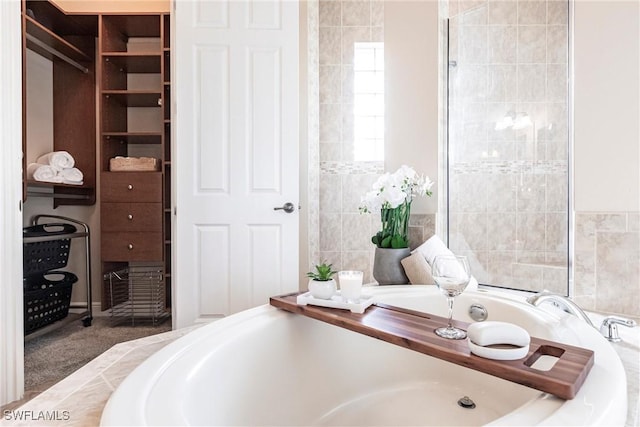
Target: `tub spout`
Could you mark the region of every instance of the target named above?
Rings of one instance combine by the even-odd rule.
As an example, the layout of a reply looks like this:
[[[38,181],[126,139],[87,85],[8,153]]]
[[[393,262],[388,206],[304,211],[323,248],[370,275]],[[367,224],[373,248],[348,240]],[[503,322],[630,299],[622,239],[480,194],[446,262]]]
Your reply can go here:
[[[584,321],[588,324],[597,329],[590,319],[586,314],[577,304],[567,297],[562,295],[552,293],[546,290],[545,290],[527,298],[527,302],[535,306],[538,306],[546,301],[563,310],[564,311],[577,317]]]

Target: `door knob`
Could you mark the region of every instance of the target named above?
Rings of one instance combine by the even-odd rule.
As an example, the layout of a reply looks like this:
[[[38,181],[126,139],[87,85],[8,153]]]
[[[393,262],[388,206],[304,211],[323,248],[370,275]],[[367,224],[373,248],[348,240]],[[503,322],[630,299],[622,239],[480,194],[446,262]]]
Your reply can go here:
[[[279,207],[275,207],[272,209],[277,210],[284,210],[286,213],[290,213],[294,212],[295,208],[294,204],[290,202],[288,202],[283,205],[284,206]]]

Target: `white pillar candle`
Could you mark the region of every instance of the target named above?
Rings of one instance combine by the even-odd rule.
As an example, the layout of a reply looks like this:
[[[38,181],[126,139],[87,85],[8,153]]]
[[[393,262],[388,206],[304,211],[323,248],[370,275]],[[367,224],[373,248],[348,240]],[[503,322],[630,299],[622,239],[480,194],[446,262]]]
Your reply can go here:
[[[338,273],[341,295],[344,302],[353,303],[359,303],[361,295],[363,279],[363,271],[341,271]]]

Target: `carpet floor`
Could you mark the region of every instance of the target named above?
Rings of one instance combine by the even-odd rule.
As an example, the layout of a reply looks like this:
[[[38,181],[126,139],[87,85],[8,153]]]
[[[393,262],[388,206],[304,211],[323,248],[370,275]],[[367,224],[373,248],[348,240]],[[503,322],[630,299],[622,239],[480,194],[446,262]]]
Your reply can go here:
[[[84,327],[80,320],[72,322],[58,329],[25,342],[24,356],[25,368],[25,391],[43,391],[69,375],[116,344],[171,330],[171,320],[169,319],[156,326],[132,326],[125,324],[114,326],[109,317],[94,317],[91,327]]]

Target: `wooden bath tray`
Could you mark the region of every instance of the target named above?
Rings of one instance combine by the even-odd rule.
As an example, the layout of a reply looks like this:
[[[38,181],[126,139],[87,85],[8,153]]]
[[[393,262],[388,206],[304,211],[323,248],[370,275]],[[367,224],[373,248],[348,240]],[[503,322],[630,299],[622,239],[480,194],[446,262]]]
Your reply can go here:
[[[585,380],[594,362],[594,353],[590,350],[538,338],[531,337],[530,349],[526,357],[520,360],[502,361],[482,358],[471,354],[466,340],[450,340],[439,337],[433,332],[437,328],[447,324],[447,319],[442,317],[407,309],[377,303],[370,307],[362,314],[357,314],[344,310],[309,305],[303,306],[296,303],[297,293],[270,298],[270,304],[275,307],[312,318],[419,352],[456,364],[548,393],[564,399],[573,399]],[[545,371],[530,367],[543,355],[558,357],[554,367]],[[453,320],[456,326],[466,329],[467,323]]]

